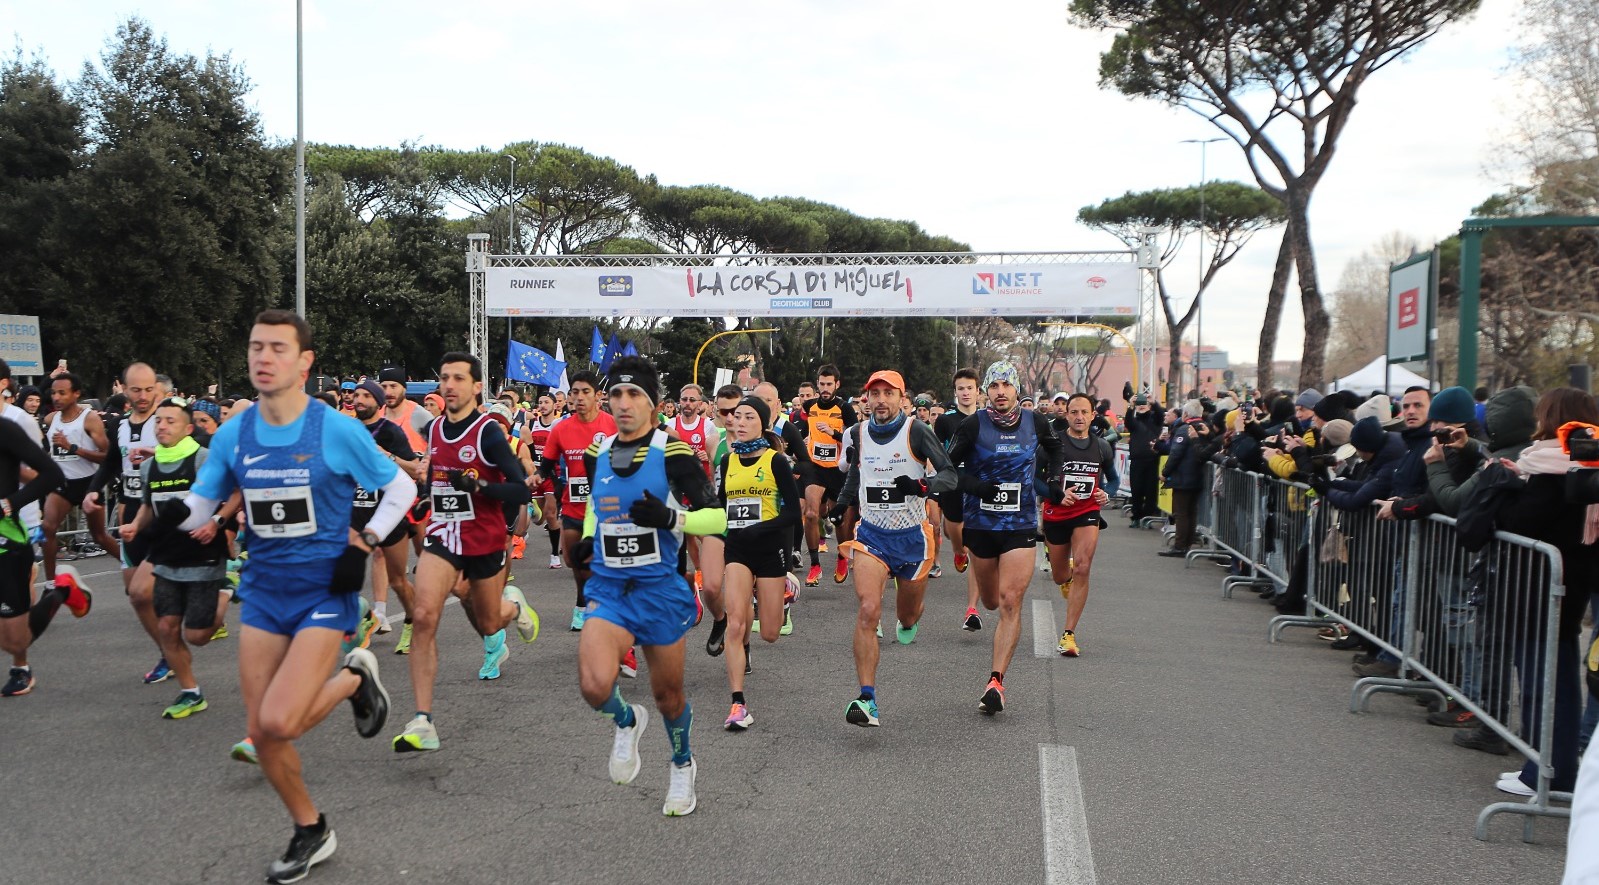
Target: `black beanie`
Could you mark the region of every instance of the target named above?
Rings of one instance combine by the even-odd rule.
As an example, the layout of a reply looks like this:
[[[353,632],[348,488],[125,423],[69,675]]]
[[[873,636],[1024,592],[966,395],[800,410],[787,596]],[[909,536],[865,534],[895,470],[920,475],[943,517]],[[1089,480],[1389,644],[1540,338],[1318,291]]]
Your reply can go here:
[[[757,414],[760,419],[763,432],[771,426],[771,416],[769,407],[764,401],[752,395],[747,395],[737,405],[742,406],[750,406]]]
[[[402,367],[392,365],[383,367],[378,371],[378,382],[389,382],[406,383],[407,377],[405,369]]]

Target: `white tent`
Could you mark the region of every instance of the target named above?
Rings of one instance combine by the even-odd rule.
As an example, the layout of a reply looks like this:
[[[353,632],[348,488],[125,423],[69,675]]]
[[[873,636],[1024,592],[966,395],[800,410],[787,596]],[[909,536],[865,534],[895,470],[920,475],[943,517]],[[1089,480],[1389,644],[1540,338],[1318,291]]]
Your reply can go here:
[[[1363,396],[1375,390],[1385,390],[1385,357],[1379,356],[1364,367],[1343,377],[1334,380],[1323,392],[1347,389],[1355,391]],[[1397,364],[1387,368],[1386,394],[1396,397],[1412,386],[1422,386],[1432,390],[1432,384],[1425,378]]]

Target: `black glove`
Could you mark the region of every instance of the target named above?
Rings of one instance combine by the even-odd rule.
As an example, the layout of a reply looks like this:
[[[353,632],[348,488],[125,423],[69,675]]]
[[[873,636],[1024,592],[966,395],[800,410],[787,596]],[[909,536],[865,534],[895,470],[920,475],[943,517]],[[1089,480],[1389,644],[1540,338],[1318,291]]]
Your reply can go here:
[[[831,521],[837,523],[844,519],[850,505],[843,502],[836,502],[828,513],[827,518]]]
[[[448,470],[447,475],[450,486],[457,491],[472,493],[480,492],[482,485],[481,480],[474,476],[469,475],[466,471],[458,470]]]
[[[1134,389],[1130,382],[1124,382],[1124,386],[1122,390],[1122,399],[1126,402],[1131,403],[1135,395]]]
[[[593,556],[594,542],[592,537],[583,537],[568,552],[573,567],[585,567],[589,565]]]
[[[1317,473],[1309,476],[1306,481],[1317,495],[1324,497],[1328,494],[1332,482],[1324,475]]]
[[[330,591],[334,593],[356,593],[361,591],[366,583],[370,553],[350,544],[336,561],[331,581]]]
[[[918,479],[901,475],[894,479],[894,488],[902,494],[906,496],[926,497],[928,493],[926,480]]]
[[[165,504],[156,510],[157,522],[161,528],[169,530],[175,529],[190,517],[191,513],[190,509],[185,502],[180,500]]]
[[[676,516],[667,503],[655,497],[646,489],[643,498],[636,500],[630,507],[628,513],[629,519],[637,526],[658,529],[670,529],[676,525]]]
[[[1047,483],[1047,497],[1050,503],[1056,505],[1060,505],[1064,502],[1065,492],[1063,483],[1059,481]]]
[[[997,501],[1002,491],[1001,486],[997,483],[990,481],[982,481],[980,487],[976,495],[982,500],[991,504]]]

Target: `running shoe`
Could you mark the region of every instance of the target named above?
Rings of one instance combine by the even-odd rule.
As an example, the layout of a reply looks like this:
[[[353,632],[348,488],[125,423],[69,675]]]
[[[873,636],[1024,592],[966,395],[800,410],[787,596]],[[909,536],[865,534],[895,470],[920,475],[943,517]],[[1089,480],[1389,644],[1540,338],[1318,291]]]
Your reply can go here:
[[[942,576],[941,566],[935,563],[929,572],[928,577],[931,578],[941,578]]]
[[[380,635],[388,634],[392,632],[392,628],[387,619],[385,618],[378,618],[376,633]]]
[[[376,619],[371,616],[370,604],[363,598],[359,598],[360,608],[360,618],[354,632],[344,634],[340,649],[340,655],[341,659],[355,648],[365,648],[369,645],[371,636],[376,627]]]
[[[709,635],[707,639],[705,648],[708,655],[714,657],[722,655],[725,645],[726,619],[718,620],[713,620]]]
[[[210,641],[216,641],[228,639],[230,635],[225,622],[217,627],[212,636]]]
[[[693,573],[692,578],[692,587],[697,592],[703,590],[703,579],[701,570],[696,569]]]
[[[25,668],[12,667],[9,671],[9,677],[4,686],[0,688],[0,697],[12,697],[26,695],[33,689],[35,682],[31,669]]]
[[[1073,631],[1069,630],[1065,630],[1061,636],[1058,645],[1058,651],[1062,656],[1071,657],[1076,657],[1080,656],[1080,650]]]
[[[526,543],[525,538],[518,536],[514,536],[512,544],[512,560],[520,560],[524,558]]]
[[[812,587],[818,586],[821,578],[821,569],[820,565],[812,565],[809,570],[805,582],[805,586]]]
[[[836,584],[842,584],[848,578],[849,562],[844,556],[840,555],[837,560],[833,578]]]
[[[697,806],[697,799],[695,791],[695,783],[697,771],[697,763],[691,758],[687,765],[672,765],[669,786],[663,808],[663,814],[667,816],[684,816],[693,812]]]
[[[394,653],[400,655],[409,655],[413,630],[413,625],[409,622],[405,622],[402,626],[400,638],[395,647]]]
[[[559,569],[564,567],[564,565],[559,554],[552,554],[549,559],[548,569]]]
[[[991,715],[1001,712],[1004,708],[1004,688],[1000,680],[996,678],[991,678],[981,699],[979,705],[980,712]]]
[[[245,763],[255,765],[259,764],[257,753],[251,739],[247,738],[233,745],[230,750],[230,758]]]
[[[750,646],[747,641],[743,646],[745,658],[744,673],[746,676],[752,674],[753,670],[752,665],[752,659],[750,653]]]
[[[209,708],[207,702],[198,691],[185,691],[181,692],[175,702],[163,711],[162,718],[167,719],[183,719],[195,713],[202,712]]]
[[[792,634],[794,630],[791,611],[787,605],[784,609],[784,622],[778,633],[782,636],[787,636]]]
[[[968,567],[969,562],[968,557],[964,552],[959,552],[954,555],[954,568],[959,573],[965,573]]]
[[[1059,584],[1058,588],[1064,600],[1069,601],[1072,586],[1072,582],[1068,580],[1067,582]]]
[[[876,727],[880,726],[878,707],[874,699],[857,698],[850,703],[846,710],[846,722],[863,727]]]
[[[790,568],[794,570],[799,570],[802,566],[802,559],[799,551],[797,549],[790,552],[791,565]]]
[[[145,684],[156,684],[164,681],[171,677],[172,673],[167,661],[163,656],[154,668],[143,676],[143,680]]]
[[[630,647],[621,662],[621,675],[628,678],[636,678],[638,670],[638,663],[636,653],[634,648]]]
[[[391,743],[396,753],[431,751],[439,750],[439,739],[433,722],[424,716],[417,715],[407,725],[400,735],[396,736]]]
[[[241,572],[244,562],[242,558],[240,559],[228,559],[226,566],[226,578],[229,584],[236,589],[239,585]]]
[[[503,597],[516,603],[518,610],[516,617],[516,625],[518,632],[524,643],[532,643],[537,639],[540,629],[540,621],[537,613],[527,600],[523,592],[514,585],[508,585],[503,592]]]
[[[509,657],[509,650],[505,640],[505,633],[503,629],[494,635],[498,640],[492,641],[487,636],[484,641],[485,648],[483,664],[478,674],[479,680],[494,680],[501,677],[501,664]]]
[[[581,632],[585,619],[585,614],[583,609],[579,607],[573,607],[570,629],[571,632]]]
[[[368,649],[354,649],[343,659],[343,667],[360,676],[360,683],[349,699],[354,716],[358,734],[365,739],[378,735],[386,721],[390,705],[389,695],[379,680],[377,659]]]
[[[266,881],[275,885],[285,885],[303,880],[313,866],[324,861],[333,855],[337,846],[334,832],[327,824],[324,816],[320,816],[317,825],[310,827],[295,826],[290,844],[283,857],[269,865]]]
[[[881,639],[883,635],[882,630],[880,622],[876,627],[875,634],[876,634],[876,638]]]
[[[826,540],[827,534],[824,534],[818,545],[818,553],[826,553],[828,550],[828,545]],[[825,524],[829,529],[828,534],[831,534],[831,523],[829,522]]]
[[[733,703],[729,715],[724,723],[725,730],[735,732],[747,729],[753,724],[753,717],[744,703]]]
[[[914,642],[919,625],[913,625],[907,628],[902,625],[896,619],[896,638],[900,645],[908,645]]]
[[[759,633],[760,629],[760,618],[757,618],[752,619],[750,631],[752,633]]]
[[[614,782],[620,785],[631,783],[636,777],[640,768],[640,759],[637,751],[640,738],[646,729],[649,721],[648,710],[641,705],[633,704],[634,724],[628,728],[617,727],[613,742],[613,747],[608,764],[610,776]]]
[[[785,574],[785,584],[784,601],[786,606],[796,602],[800,594],[801,586],[800,582],[791,574]]]
[[[696,606],[696,613],[693,626],[697,626],[702,622],[704,611],[704,607],[700,589],[696,587],[694,595]]]
[[[963,631],[972,632],[981,630],[982,624],[978,611],[975,607],[970,607],[966,612],[962,627]]]
[[[65,592],[63,603],[71,612],[75,618],[82,618],[88,614],[92,605],[92,595],[88,589],[82,586],[80,575],[72,565],[61,565],[55,579],[55,587]]]

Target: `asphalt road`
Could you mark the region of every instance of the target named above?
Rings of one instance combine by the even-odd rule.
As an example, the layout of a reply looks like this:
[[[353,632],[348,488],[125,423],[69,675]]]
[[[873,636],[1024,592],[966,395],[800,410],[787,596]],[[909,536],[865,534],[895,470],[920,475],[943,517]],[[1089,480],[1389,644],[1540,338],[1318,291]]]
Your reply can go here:
[[[842,715],[856,689],[849,644],[855,608],[851,585],[807,589],[796,609],[796,633],[769,647],[756,639],[747,694],[757,725],[745,734],[721,731],[728,701],[723,663],[702,652],[708,623],[691,632],[688,687],[696,709],[699,809],[686,819],[661,816],[670,748],[657,725],[643,739],[644,769],[633,786],[613,786],[605,773],[611,728],[577,696],[569,573],[548,570],[536,541],[515,577],[544,617],[545,633],[530,647],[517,642],[498,682],[477,680],[482,648],[457,608],[446,609],[436,719],[444,748],[435,754],[394,755],[386,742],[412,710],[406,660],[389,653],[399,631],[374,641],[396,712],[383,738],[361,741],[342,708],[300,743],[311,791],[340,836],[337,855],[312,873],[311,883],[617,883],[664,876],[696,882],[1039,882],[1066,883],[1557,882],[1564,856],[1565,821],[1539,821],[1532,844],[1521,843],[1519,818],[1499,818],[1487,843],[1471,837],[1477,810],[1500,798],[1491,783],[1512,761],[1455,748],[1409,699],[1379,695],[1368,714],[1348,713],[1349,659],[1300,629],[1275,646],[1264,641],[1271,609],[1247,593],[1222,600],[1217,567],[1155,558],[1156,537],[1118,524],[1102,539],[1077,659],[1035,656],[1035,628],[1050,647],[1065,609],[1047,575],[1035,575],[1024,610],[1024,633],[1007,684],[1007,711],[991,719],[975,709],[989,670],[993,615],[976,635],[959,631],[965,584],[944,555],[944,578],[932,581],[924,626],[913,646],[895,645],[888,603],[879,689],[883,728],[848,726]],[[0,882],[255,882],[287,843],[290,822],[257,768],[229,760],[228,747],[243,734],[232,639],[197,651],[197,670],[211,710],[180,722],[160,719],[177,686],[139,683],[155,656],[101,557],[80,564],[97,594],[95,610],[82,622],[63,615],[32,653],[39,686],[30,696],[0,701],[0,812],[9,846],[0,857]],[[644,674],[622,686],[629,700],[649,701]]]

